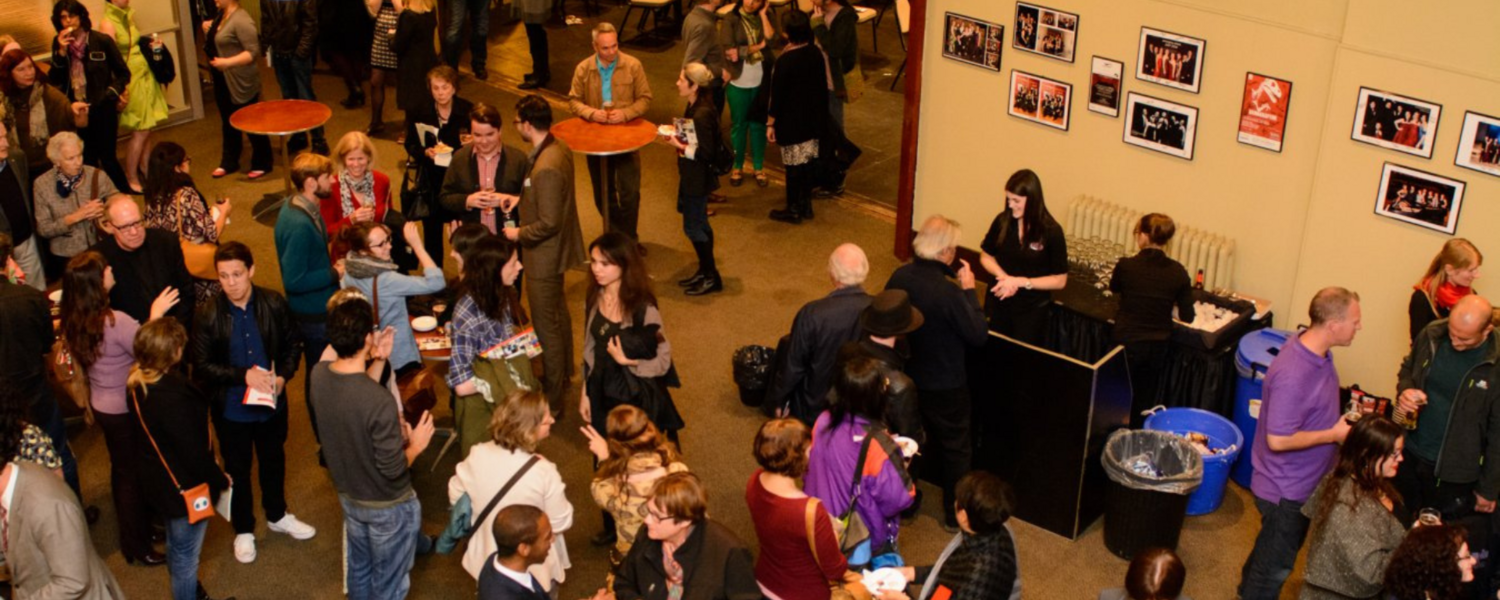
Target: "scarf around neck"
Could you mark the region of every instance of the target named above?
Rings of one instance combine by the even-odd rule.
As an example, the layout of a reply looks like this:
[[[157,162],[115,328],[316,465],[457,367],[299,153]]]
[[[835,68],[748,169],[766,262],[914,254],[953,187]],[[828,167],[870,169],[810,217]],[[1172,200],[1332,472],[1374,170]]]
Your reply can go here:
[[[81,29],[74,32],[72,40],[67,49],[69,60],[69,77],[75,101],[87,101],[87,82],[84,70],[84,56],[86,52],[87,40],[90,32]]]
[[[374,199],[373,186],[374,182],[373,175],[374,171],[367,168],[363,176],[357,179],[351,178],[348,171],[341,172],[339,176],[341,210],[342,216],[347,217],[355,210],[360,207],[352,194],[357,193],[366,198]]]
[[[30,147],[45,147],[50,137],[47,119],[47,112],[44,104],[45,84],[39,85],[37,81],[29,89],[16,89],[6,97],[13,113],[26,113],[25,120],[28,126],[27,139],[19,141],[28,146],[28,152]],[[13,114],[17,126],[22,119],[20,114]]]
[[[1445,282],[1430,294],[1431,299],[1438,309],[1445,312],[1451,310],[1456,303],[1464,297],[1473,293],[1472,287],[1466,286],[1459,286],[1450,282]],[[1425,280],[1415,288],[1425,293],[1432,288],[1430,278]]]
[[[56,190],[60,198],[69,198],[71,194],[80,184],[84,173],[81,168],[78,175],[71,177],[66,176],[59,168],[56,184]]]
[[[739,12],[741,24],[747,35],[747,46],[752,46],[761,42],[764,38],[764,26],[759,14],[745,12],[742,8]],[[747,64],[757,64],[763,60],[763,55],[761,51],[756,51],[746,56],[744,60]]]
[[[368,279],[376,277],[383,273],[396,271],[398,267],[394,262],[388,261],[369,255],[350,253],[345,260],[346,276],[357,279]]]

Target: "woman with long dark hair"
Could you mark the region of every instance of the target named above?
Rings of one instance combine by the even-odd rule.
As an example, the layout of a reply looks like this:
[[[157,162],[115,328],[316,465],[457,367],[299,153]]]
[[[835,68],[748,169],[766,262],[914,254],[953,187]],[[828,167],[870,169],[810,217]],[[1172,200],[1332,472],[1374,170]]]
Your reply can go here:
[[[65,93],[72,103],[86,103],[87,125],[80,131],[85,143],[85,163],[101,168],[111,178],[118,189],[129,189],[128,180],[117,156],[116,140],[121,111],[126,105],[126,91],[131,79],[131,72],[111,37],[94,30],[88,10],[79,0],[60,0],[53,5],[52,22],[58,33],[52,44],[52,68],[49,73],[50,83]]]
[[[1304,600],[1376,597],[1382,589],[1386,567],[1407,531],[1395,514],[1402,501],[1391,481],[1403,459],[1405,429],[1383,416],[1365,415],[1349,432],[1341,447],[1336,467],[1320,484],[1301,511],[1311,520],[1305,585],[1300,596]]]
[[[146,185],[146,207],[144,218],[147,227],[172,232],[183,240],[195,243],[218,244],[226,225],[233,205],[226,198],[210,208],[206,200],[196,187],[191,175],[191,160],[183,147],[174,142],[161,142],[153,148],[148,165]],[[217,280],[194,279],[194,293],[198,305],[209,302],[223,290]]]
[[[688,101],[684,116],[693,123],[696,134],[696,146],[690,146],[676,136],[666,136],[666,140],[677,149],[679,178],[677,209],[682,214],[684,231],[693,246],[698,259],[698,268],[695,274],[678,282],[690,297],[723,291],[723,283],[716,266],[713,251],[714,234],[708,218],[708,195],[719,187],[718,178],[714,171],[713,162],[718,153],[721,136],[718,119],[719,110],[710,94],[704,91],[716,76],[705,66],[697,62],[687,64],[682,71],[676,84],[679,95]]]
[[[46,150],[50,138],[61,132],[71,132],[76,130],[74,111],[87,111],[87,105],[72,102],[56,88],[39,81],[40,73],[32,57],[22,49],[12,49],[0,54],[0,100],[4,104],[4,121],[8,131],[14,136],[27,156],[28,171],[34,179],[47,170],[49,162]]]
[[[1467,542],[1467,533],[1462,527],[1441,525],[1418,526],[1410,532],[1392,554],[1384,578],[1385,592],[1390,600],[1457,600],[1462,597],[1464,584],[1474,580],[1474,569],[1477,559],[1470,552]]]
[[[1005,208],[994,220],[981,245],[981,266],[996,279],[985,307],[991,330],[1033,345],[1042,345],[1046,334],[1052,290],[1062,289],[1067,284],[1068,266],[1067,249],[1063,230],[1047,209],[1039,176],[1028,168],[1013,173],[1005,185]]]
[[[861,356],[844,361],[837,369],[828,410],[819,415],[813,426],[813,440],[804,487],[809,495],[820,499],[831,514],[842,515],[853,505],[866,524],[870,534],[869,540],[849,555],[849,569],[855,570],[900,564],[881,564],[881,557],[893,553],[900,525],[900,513],[914,502],[915,487],[902,452],[891,437],[883,420],[886,413],[887,385],[883,363],[871,357]],[[872,472],[871,463],[879,466]]]
[[[496,405],[485,399],[478,388],[473,363],[487,350],[514,335],[518,328],[527,322],[514,286],[522,270],[517,244],[501,236],[490,236],[481,239],[470,249],[463,261],[463,275],[459,285],[459,296],[449,330],[453,340],[452,354],[446,379],[456,396],[454,411],[460,442],[461,456],[466,455],[469,448],[487,439],[486,429]]]
[[[1472,284],[1478,278],[1483,259],[1482,254],[1472,242],[1463,238],[1455,238],[1446,242],[1431,262],[1420,280],[1416,283],[1409,303],[1410,335],[1412,340],[1432,321],[1447,317],[1453,306],[1465,296],[1473,293]]]
[[[663,332],[663,323],[644,260],[636,243],[622,232],[607,232],[589,244],[592,274],[586,300],[586,330],[583,349],[584,387],[580,403],[581,417],[600,431],[605,430],[605,418],[616,405],[627,404],[641,407],[657,428],[673,439],[683,423],[665,388],[679,385],[672,359],[671,346]]]
[[[126,380],[134,360],[133,340],[141,325],[126,313],[110,308],[109,293],[116,283],[111,269],[100,253],[88,249],[72,258],[62,276],[61,335],[70,355],[87,373],[90,386],[89,408],[103,433],[110,460],[111,492],[119,525],[120,547],[128,562],[160,566],[166,558],[152,547],[144,498],[138,478],[136,458],[140,441],[126,398]],[[150,316],[153,320],[164,316],[177,302],[177,291],[168,288],[152,303]]]
[[[167,520],[167,559],[173,600],[201,600],[208,597],[197,577],[201,549],[209,519],[191,522],[182,492],[205,484],[209,487],[208,498],[212,504],[231,482],[217,464],[209,432],[210,400],[175,366],[180,362],[188,340],[185,328],[174,319],[157,318],[143,325],[137,333],[133,345],[136,362],[127,378],[127,390],[139,440],[135,462],[139,466],[145,498],[155,511]]]

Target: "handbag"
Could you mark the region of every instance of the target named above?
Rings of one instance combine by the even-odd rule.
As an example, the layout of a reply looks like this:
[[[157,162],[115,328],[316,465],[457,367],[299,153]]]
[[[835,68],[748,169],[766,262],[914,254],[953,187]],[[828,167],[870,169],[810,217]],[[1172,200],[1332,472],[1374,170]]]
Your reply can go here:
[[[853,104],[864,95],[865,81],[864,75],[860,66],[857,63],[852,69],[843,74],[844,90],[844,94],[843,99],[846,104]]]
[[[869,447],[874,437],[874,432],[867,432],[858,456],[851,486],[851,495],[849,505],[845,512],[834,519],[835,531],[839,541],[841,551],[847,556],[853,555],[861,546],[871,541],[870,530],[857,510],[857,501],[861,494],[862,468],[868,454]]]
[[[61,390],[80,409],[84,411],[86,424],[93,424],[93,416],[90,405],[90,384],[84,367],[74,359],[63,340],[58,338],[53,344],[48,357],[49,375]]]
[[[152,76],[158,84],[165,86],[171,84],[176,78],[176,65],[170,50],[163,44],[156,44],[153,38],[144,35],[139,38],[138,43],[139,50],[146,61]]]
[[[183,237],[182,228],[182,223],[184,211],[182,194],[178,194],[175,206],[177,214],[176,230],[187,270],[195,278],[214,281],[218,278],[214,257],[218,248],[217,244],[193,242]]]
[[[431,214],[431,190],[427,189],[424,183],[422,174],[424,170],[416,159],[409,158],[406,163],[400,194],[403,215],[409,220],[422,220],[428,218]]]
[[[533,454],[491,499],[477,517],[471,521],[468,519],[471,507],[460,506],[469,498],[467,494],[463,495],[450,512],[450,520],[447,527],[435,543],[435,552],[442,554],[448,554],[456,547],[457,543],[472,536],[476,529],[486,521],[489,515],[498,505],[499,501],[505,497],[512,488],[541,458]]]
[[[869,590],[853,572],[846,570],[844,581],[829,581],[831,594],[830,600],[870,600],[873,596]],[[817,498],[810,498],[806,504],[805,521],[806,536],[816,564],[821,567],[821,561],[819,557],[815,537],[815,525],[816,511],[820,510],[821,504]]]
[[[143,430],[146,434],[174,485],[178,490],[184,501],[187,511],[187,517],[190,524],[195,524],[214,515],[215,511],[210,496],[210,488],[207,481],[191,488],[183,489],[169,466],[145,423],[140,410],[135,390],[131,389],[130,396]]]
[[[419,424],[423,414],[429,412],[435,407],[437,400],[431,373],[425,368],[412,370],[398,376],[397,387],[401,400],[403,419],[414,428]],[[379,294],[379,273],[372,280],[372,312],[376,323],[380,323]]]

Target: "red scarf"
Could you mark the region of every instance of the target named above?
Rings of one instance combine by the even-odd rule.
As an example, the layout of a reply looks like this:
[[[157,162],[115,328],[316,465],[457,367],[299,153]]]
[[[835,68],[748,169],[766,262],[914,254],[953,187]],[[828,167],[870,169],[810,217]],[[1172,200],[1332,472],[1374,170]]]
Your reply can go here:
[[[1450,282],[1445,282],[1429,295],[1441,311],[1448,311],[1462,298],[1474,292],[1470,286],[1459,286]],[[1427,293],[1430,288],[1430,278],[1422,281],[1416,289]]]

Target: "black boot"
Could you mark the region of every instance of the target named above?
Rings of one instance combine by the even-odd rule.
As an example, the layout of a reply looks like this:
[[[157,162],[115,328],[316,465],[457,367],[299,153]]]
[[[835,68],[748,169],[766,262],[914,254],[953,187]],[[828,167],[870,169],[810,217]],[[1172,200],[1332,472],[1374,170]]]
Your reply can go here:
[[[703,242],[694,242],[695,250],[698,250],[700,259],[700,269],[704,274],[704,278],[698,283],[684,292],[690,296],[696,296],[723,291],[723,283],[717,269],[713,253],[713,239],[711,233],[709,239]]]
[[[685,288],[694,288],[700,284],[706,277],[708,273],[706,266],[708,263],[705,259],[704,242],[691,241],[698,263],[698,268],[692,276],[678,281],[678,285]]]

